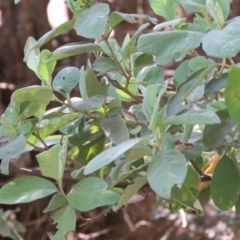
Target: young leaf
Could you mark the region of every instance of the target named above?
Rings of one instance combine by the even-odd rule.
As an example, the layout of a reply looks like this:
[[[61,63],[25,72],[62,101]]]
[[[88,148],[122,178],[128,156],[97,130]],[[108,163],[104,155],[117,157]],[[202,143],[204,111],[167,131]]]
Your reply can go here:
[[[100,72],[98,73],[102,74],[108,71],[113,70],[118,70],[118,66],[115,61],[115,60],[112,59],[107,57],[103,57],[96,59],[96,60],[93,64],[93,68],[94,70]]]
[[[55,61],[80,54],[88,52],[100,51],[100,52],[102,51],[101,47],[95,44],[91,43],[84,43],[86,44],[80,43],[71,43],[62,46],[53,51],[49,56],[47,60],[48,61]]]
[[[52,84],[53,91],[54,90],[60,93],[64,96],[68,95],[77,84],[78,84],[80,76],[80,72],[78,68],[74,67],[67,67],[63,69],[55,76],[55,77]]]
[[[173,150],[175,146],[173,138],[169,135],[170,134],[165,133],[162,138],[162,151],[165,152],[170,151],[168,150]]]
[[[105,97],[98,95],[96,95],[86,100],[84,100],[80,98],[75,97],[70,99],[71,105],[75,108],[81,111],[87,111],[96,110],[100,109],[105,102]]]
[[[53,183],[45,179],[39,177],[33,176],[23,176],[17,178],[10,182],[4,185],[0,190],[0,203],[3,204],[9,204],[26,203],[34,201],[45,197],[57,192],[57,189]]]
[[[76,217],[75,210],[70,206],[66,206],[56,211],[52,217],[55,223],[58,223],[57,226],[58,231],[57,231],[55,235],[50,237],[51,240],[64,240],[66,239],[65,236],[66,235],[68,231],[73,231],[75,230],[76,222]]]
[[[177,185],[180,189],[185,179],[187,172],[187,163],[186,159],[183,154],[175,150],[169,150],[159,154],[152,159],[148,168],[148,180],[151,187],[157,194],[166,199],[170,199],[171,195],[171,190],[174,185]]]
[[[238,196],[240,189],[240,180],[239,169],[238,164],[233,161],[236,161],[226,156],[224,156],[218,163],[213,174],[210,187],[211,191],[211,195],[213,200],[215,204],[219,209],[223,211],[230,210],[236,203],[238,199],[239,195]]]
[[[0,147],[0,159],[2,159],[2,161],[0,167],[1,173],[7,175],[8,173],[9,162],[11,158],[19,158],[20,155],[24,152],[26,144],[26,139],[23,135],[19,135],[18,138],[5,144]]]
[[[188,74],[189,76],[190,71],[189,67],[188,63],[189,65],[189,60],[185,60],[185,61],[181,63],[174,73],[173,77],[174,85],[178,88],[180,84],[184,82],[185,81],[186,81]]]
[[[27,40],[27,41],[24,48],[24,60],[29,68],[37,74],[38,70],[39,59],[40,51],[39,49],[33,49],[36,43],[36,41],[33,37],[29,37]]]
[[[45,109],[51,100],[53,95],[52,91],[49,87],[35,86],[30,86],[32,87],[28,87],[16,90],[12,95],[11,98],[11,105],[16,115],[23,120],[35,114],[39,111]]]
[[[85,175],[90,174],[99,169],[114,161],[115,160],[123,154],[134,146],[139,143],[144,143],[148,141],[147,139],[141,138],[133,138],[135,139],[130,139],[116,146],[106,150],[95,157],[88,163],[84,170],[84,173]]]
[[[111,191],[107,189],[107,183],[103,180],[99,178],[93,177],[89,177],[82,180],[75,185],[71,192],[67,195],[67,199],[70,205],[74,208],[80,211],[88,211],[98,207],[109,205],[111,205],[117,203],[119,199],[119,194]]]
[[[99,154],[104,150],[105,142],[105,136],[102,136],[88,143],[83,145],[84,146],[79,147],[79,152],[76,160],[82,164],[83,165],[85,165],[91,160]]]
[[[184,82],[179,85],[177,89],[177,94],[170,98],[168,102],[166,111],[166,115],[169,116],[176,114],[181,109],[182,101],[189,96],[189,94],[193,92],[193,90],[197,88],[202,83],[204,79],[212,70],[216,66],[212,65],[205,68],[199,70],[195,72]]]
[[[106,118],[101,120],[100,123],[102,129],[107,137],[116,145],[120,144],[126,141],[130,138],[128,129],[125,122],[123,120],[118,114],[117,116],[110,118]]]
[[[163,0],[149,0],[149,3],[151,7],[156,14],[161,16],[168,20],[171,20],[175,18],[176,17],[177,9],[177,3],[175,1]]]
[[[136,82],[142,83],[140,82],[157,83],[164,83],[164,70],[161,68],[157,66],[147,66],[143,68],[142,69],[138,74],[136,78]]]
[[[45,85],[49,87],[51,86],[52,74],[54,70],[56,63],[56,61],[47,61],[48,57],[50,56],[51,52],[47,50],[43,50],[40,55],[39,63],[38,68],[38,75],[44,83]]]
[[[161,23],[157,25],[152,29],[155,31],[159,31],[166,27],[171,26],[172,30],[173,29],[175,28],[176,29],[182,28],[180,27],[185,24],[186,20],[186,18],[179,18],[169,21]]]
[[[120,12],[113,12],[110,14],[110,18],[109,21],[107,25],[107,28],[112,28],[112,29],[116,26],[121,22],[124,20],[130,23],[138,23],[138,19],[146,20],[143,22],[149,22],[153,24],[157,24],[157,20],[156,18],[152,18],[147,15],[139,14],[128,14]]]
[[[118,210],[119,209],[124,205],[126,205],[131,198],[132,197],[137,194],[140,189],[147,183],[147,177],[145,176],[141,177],[139,177],[136,179],[134,184],[132,185],[127,186],[127,187],[122,194],[117,205]]]
[[[227,109],[222,110],[217,112],[216,113],[222,122],[220,124],[208,125],[205,128],[203,132],[203,138],[202,140],[204,145],[208,147],[209,148],[215,148],[219,146],[229,132],[231,132],[233,128],[236,124],[232,121],[230,117]]]
[[[109,5],[105,3],[99,3],[92,5],[90,8],[86,8],[86,7],[77,12],[74,16],[75,21],[74,26],[74,28],[77,34],[86,38],[96,39],[100,38],[104,31],[108,19],[108,15],[110,11]]]
[[[62,180],[65,164],[66,160],[67,146],[68,146],[67,141],[64,141],[63,145],[56,145],[49,150],[41,153],[36,156],[37,159],[43,176],[44,176],[56,179],[59,182],[63,181]]]
[[[224,93],[225,97],[225,100],[229,114],[232,120],[240,124],[240,113],[239,115],[240,107],[240,87],[239,83],[240,75],[240,69],[235,67],[234,67],[229,74],[227,82]]]
[[[53,29],[42,36],[34,45],[34,49],[39,48],[40,48],[46,43],[53,38],[61,34],[62,33],[72,29],[74,24],[74,19],[73,21],[72,19],[66,22],[65,22],[57,27],[58,28]]]
[[[53,211],[59,208],[67,205],[68,204],[67,200],[61,195],[62,194],[56,193],[52,198],[49,203],[47,207],[43,210],[43,214],[44,213],[48,212]]]

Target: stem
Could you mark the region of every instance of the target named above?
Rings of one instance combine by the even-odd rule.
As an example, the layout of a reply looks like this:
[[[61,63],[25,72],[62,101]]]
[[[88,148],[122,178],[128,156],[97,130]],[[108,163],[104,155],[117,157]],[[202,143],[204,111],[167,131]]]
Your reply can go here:
[[[108,41],[108,39],[104,36],[103,35],[103,39],[110,51],[113,59],[114,59],[118,66],[122,74],[126,79],[126,80],[128,83],[131,77],[126,73],[121,64],[117,58],[111,46]]]
[[[36,133],[31,134],[36,137],[43,145],[45,149],[49,149],[49,148],[42,138],[41,137],[38,132]]]
[[[228,59],[231,64],[231,66],[235,66],[235,63],[232,58],[228,58]]]
[[[142,103],[142,100],[137,96],[132,93],[127,89],[122,86],[116,81],[109,78],[108,77],[109,82],[111,82],[113,86],[123,91],[131,97],[133,98],[136,103]]]
[[[53,101],[57,102],[69,108],[70,108],[76,112],[78,112],[82,114],[87,116],[87,117],[99,120],[103,119],[102,118],[95,115],[87,112],[85,111],[81,111],[78,109],[69,104],[62,101],[56,97],[54,97]]]

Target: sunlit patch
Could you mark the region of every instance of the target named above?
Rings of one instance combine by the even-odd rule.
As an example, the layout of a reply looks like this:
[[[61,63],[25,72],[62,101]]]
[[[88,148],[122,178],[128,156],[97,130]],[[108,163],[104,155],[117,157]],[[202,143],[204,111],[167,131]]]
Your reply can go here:
[[[67,7],[64,3],[63,1],[55,0],[50,0],[47,8],[47,12],[49,24],[50,24],[52,28],[55,28],[65,22],[69,20],[68,12],[67,11]]]

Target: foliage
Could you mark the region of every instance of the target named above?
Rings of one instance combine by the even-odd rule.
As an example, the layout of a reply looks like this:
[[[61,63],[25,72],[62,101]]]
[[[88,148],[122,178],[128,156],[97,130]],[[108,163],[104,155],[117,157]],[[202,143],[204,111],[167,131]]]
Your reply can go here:
[[[239,154],[240,106],[240,65],[232,60],[239,52],[240,19],[236,18],[226,21],[230,7],[228,0],[176,0],[171,4],[165,0],[148,0],[156,14],[164,17],[167,21],[158,25],[156,19],[145,15],[110,12],[108,4],[94,1],[68,0],[66,4],[74,14],[72,19],[42,36],[39,40],[29,37],[24,50],[25,56],[24,60],[29,68],[34,71],[41,81],[40,85],[19,89],[13,93],[10,104],[1,118],[0,137],[5,143],[0,149],[2,161],[0,170],[4,174],[9,174],[10,158],[17,158],[26,151],[39,151],[37,158],[42,176],[25,176],[19,177],[3,186],[0,191],[0,203],[11,204],[30,202],[55,193],[44,212],[53,211],[53,220],[57,223],[58,232],[54,235],[49,235],[51,239],[63,239],[66,233],[75,229],[76,221],[75,211],[82,212],[105,206],[110,206],[103,213],[117,209],[132,202],[137,194],[146,194],[149,187],[176,211],[190,208],[202,215],[204,206],[210,197],[220,210],[226,211],[235,206],[239,215],[240,170],[237,160]],[[42,48],[49,40],[73,28],[78,35],[87,38],[88,42],[66,44],[51,52]],[[86,52],[92,52],[95,58],[93,62],[89,60],[79,69],[73,66],[65,67],[55,75],[53,74],[57,61]],[[132,36],[126,35],[122,47],[110,36],[114,28],[122,21],[126,21],[130,24],[143,23]],[[65,167],[75,163],[71,176],[77,182],[69,193],[64,191],[63,186],[65,182]],[[163,66],[173,61],[182,61],[175,72],[173,78],[166,79]],[[196,14],[192,24],[177,16],[178,5]],[[203,196],[202,191],[210,183],[210,191]],[[78,86],[79,96],[73,96],[72,91]],[[150,24],[154,25],[153,31],[145,33]],[[56,102],[60,106],[52,108],[51,102]],[[201,45],[205,56],[199,55]]]

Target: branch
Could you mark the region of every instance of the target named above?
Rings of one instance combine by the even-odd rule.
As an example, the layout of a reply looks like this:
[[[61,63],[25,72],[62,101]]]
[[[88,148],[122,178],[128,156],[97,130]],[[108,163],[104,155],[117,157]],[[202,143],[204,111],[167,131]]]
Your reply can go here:
[[[195,170],[199,173],[200,177],[200,182],[204,182],[211,181],[211,176],[204,173],[200,167],[199,169],[199,167],[194,160],[190,159],[189,161],[190,161]]]

